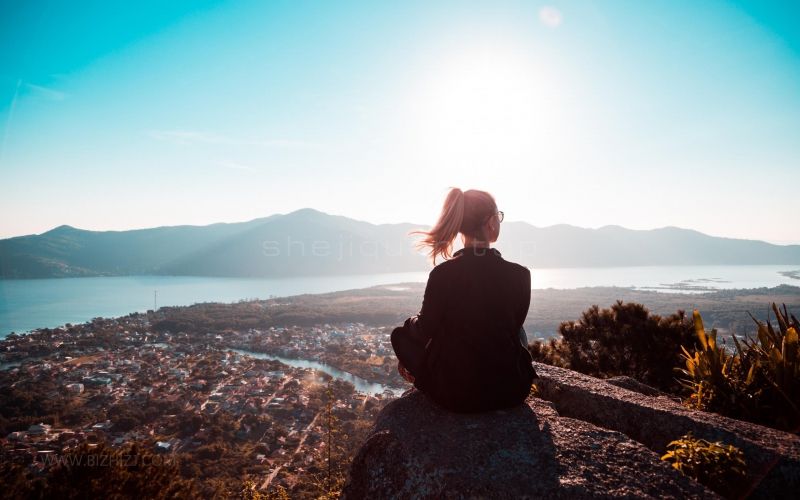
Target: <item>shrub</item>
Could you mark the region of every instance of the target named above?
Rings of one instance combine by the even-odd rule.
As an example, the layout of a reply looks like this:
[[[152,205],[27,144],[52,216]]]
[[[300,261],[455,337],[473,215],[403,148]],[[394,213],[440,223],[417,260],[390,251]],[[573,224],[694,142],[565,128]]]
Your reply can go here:
[[[795,316],[788,313],[785,304],[782,311],[773,303],[772,308],[776,316],[778,327],[777,332],[770,322],[762,323],[753,318],[757,326],[757,339],[744,338],[741,345],[734,336],[734,341],[740,362],[739,375],[744,381],[745,388],[758,402],[759,420],[769,420],[779,428],[796,430],[800,422],[800,355],[798,336],[800,324]]]
[[[691,408],[730,415],[746,413],[747,404],[740,400],[748,395],[738,387],[738,382],[733,375],[734,363],[737,362],[736,357],[727,353],[716,341],[717,330],[706,332],[699,312],[695,310],[693,314],[695,334],[699,342],[699,346],[692,355],[685,347],[681,347],[686,368],[678,370],[687,377],[680,382],[689,390],[690,396],[683,402]]]
[[[563,322],[559,328],[562,339],[550,339],[546,344],[538,341],[530,344],[529,349],[534,360],[603,378],[622,375],[629,376],[649,385],[668,392],[679,393],[682,387],[675,378],[673,369],[680,360],[681,346],[692,347],[694,343],[692,323],[682,310],[666,317],[653,314],[642,304],[617,302],[609,308],[601,310],[596,304],[584,312],[578,322]]]
[[[695,438],[689,433],[667,445],[667,452],[660,459],[670,462],[673,468],[694,479],[716,492],[729,497],[733,496],[745,475],[746,465],[743,452],[732,445],[726,445],[721,442],[712,442]]]
[[[753,339],[746,337],[740,342],[733,336],[736,352],[730,354],[716,344],[716,331],[706,333],[699,311],[694,311],[694,326],[699,345],[691,355],[684,347],[682,356],[686,367],[676,369],[687,377],[682,382],[690,393],[685,402],[687,406],[786,430],[795,431],[800,423],[800,343],[797,338],[800,325],[795,317],[789,314],[785,306],[782,312],[773,302],[772,309],[776,315],[778,327],[777,331],[769,321],[762,323],[753,318],[757,325],[757,336]]]

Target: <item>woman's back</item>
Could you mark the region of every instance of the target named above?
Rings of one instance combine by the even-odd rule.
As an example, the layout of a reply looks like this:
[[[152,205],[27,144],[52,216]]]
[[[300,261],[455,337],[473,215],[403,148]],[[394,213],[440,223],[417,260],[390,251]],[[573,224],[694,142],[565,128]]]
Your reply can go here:
[[[519,334],[527,314],[530,302],[530,271],[521,265],[504,260],[497,249],[466,247],[431,271],[417,325],[424,334],[432,339],[425,353],[424,366],[414,384],[444,407],[457,411],[481,411],[511,406],[520,403],[528,394],[534,375],[530,355],[520,341]]]
[[[489,246],[498,239],[504,215],[491,195],[485,191],[451,188],[445,200],[439,218],[430,230],[411,232],[424,235],[418,246],[429,249],[434,266],[438,256],[446,259],[430,272],[421,310],[414,323],[409,320],[403,326],[392,331],[392,342],[399,361],[398,367],[400,374],[441,405],[454,411],[473,412],[503,408],[521,403],[529,393],[535,373],[532,366],[531,357],[519,336],[529,307],[531,290],[531,272],[521,265],[505,261],[499,252]],[[450,256],[453,241],[459,233],[465,247]]]

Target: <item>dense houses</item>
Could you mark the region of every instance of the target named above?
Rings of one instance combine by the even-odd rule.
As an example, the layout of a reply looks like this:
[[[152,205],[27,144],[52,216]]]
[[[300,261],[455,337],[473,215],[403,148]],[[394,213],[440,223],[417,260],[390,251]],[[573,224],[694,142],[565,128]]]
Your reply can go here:
[[[234,440],[256,450],[249,461],[263,469],[264,487],[292,483],[293,477],[324,457],[326,431],[321,413],[334,410],[342,421],[371,418],[384,401],[381,395],[368,395],[355,391],[352,385],[333,382],[327,374],[254,357],[228,350],[236,347],[311,359],[317,359],[377,382],[391,380],[385,368],[392,367],[388,332],[359,324],[323,325],[305,329],[296,327],[259,330],[192,333],[150,331],[145,318],[136,316],[110,320],[98,319],[84,325],[42,330],[26,335],[13,335],[0,343],[0,387],[21,384],[45,388],[52,401],[63,401],[67,412],[18,428],[0,437],[2,458],[19,460],[41,470],[81,443],[108,443],[117,447],[133,441],[144,443],[160,454],[190,453],[212,442],[222,432],[230,432]],[[327,393],[335,396],[334,404],[326,404]],[[69,420],[83,420],[78,424],[66,425]]]
[[[233,332],[225,341],[230,345],[258,352],[262,352],[290,358],[317,360],[367,380],[402,388],[404,383],[397,373],[397,361],[394,355],[390,340],[390,327],[378,327],[366,326],[361,323],[346,323],[342,325],[325,324],[313,327],[271,327],[263,331],[252,329],[247,332]]]

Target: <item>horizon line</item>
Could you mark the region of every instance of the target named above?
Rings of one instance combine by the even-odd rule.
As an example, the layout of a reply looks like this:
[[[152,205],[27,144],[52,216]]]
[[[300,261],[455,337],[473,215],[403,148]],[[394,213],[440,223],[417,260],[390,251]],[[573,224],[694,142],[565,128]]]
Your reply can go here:
[[[304,207],[286,213],[276,212],[272,214],[240,221],[219,221],[202,224],[168,224],[155,226],[133,227],[122,229],[89,229],[73,226],[69,224],[61,224],[38,233],[21,234],[9,236],[0,236],[0,241],[23,237],[40,236],[59,228],[66,227],[82,231],[97,232],[123,232],[165,228],[186,227],[205,227],[218,224],[238,224],[251,222],[256,220],[279,216],[286,216],[305,211],[312,211],[334,217],[343,217],[354,221],[361,222],[377,226],[384,225],[395,225],[406,224],[422,228],[431,227],[431,225],[421,224],[406,221],[400,222],[383,222],[377,223],[357,218],[347,215],[330,213],[311,207]],[[590,227],[580,226],[568,223],[558,223],[545,226],[538,226],[524,220],[510,220],[504,223],[522,223],[537,229],[547,229],[562,226],[567,226],[572,228],[588,230],[599,230],[607,228],[619,228],[629,231],[654,231],[664,229],[678,229],[688,231],[693,231],[706,236],[736,240],[763,242],[778,246],[795,246],[800,245],[800,241],[788,240],[767,240],[715,235],[703,232],[696,229],[671,225],[642,229],[629,228],[618,224],[607,224],[596,227]]]

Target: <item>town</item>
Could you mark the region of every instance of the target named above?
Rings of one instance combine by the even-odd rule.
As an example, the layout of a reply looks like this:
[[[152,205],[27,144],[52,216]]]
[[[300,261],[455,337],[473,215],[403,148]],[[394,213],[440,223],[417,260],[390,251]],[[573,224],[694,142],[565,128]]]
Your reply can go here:
[[[397,371],[397,362],[389,339],[390,327],[368,327],[360,323],[349,323],[339,326],[323,325],[319,327],[270,327],[267,331],[253,330],[246,332],[231,332],[225,337],[218,335],[214,340],[241,349],[291,358],[314,359],[367,380],[375,381],[382,384],[400,386],[403,382]]]
[[[206,494],[218,493],[222,483],[226,494],[236,494],[246,478],[254,482],[259,490],[270,491],[279,488],[299,494],[315,482],[307,479],[328,469],[328,461],[337,459],[341,470],[376,414],[403,386],[397,375],[387,327],[369,327],[359,323],[325,324],[308,327],[293,326],[259,329],[194,332],[155,331],[144,313],[113,319],[97,318],[85,324],[37,330],[25,335],[13,334],[0,343],[0,444],[3,461],[24,465],[26,475],[44,475],[70,450],[84,444],[118,447],[137,442],[166,459],[180,459],[182,476],[198,481]],[[285,357],[316,360],[369,381],[384,391],[358,392],[353,384],[332,377],[324,372],[243,354],[243,350]]]

